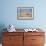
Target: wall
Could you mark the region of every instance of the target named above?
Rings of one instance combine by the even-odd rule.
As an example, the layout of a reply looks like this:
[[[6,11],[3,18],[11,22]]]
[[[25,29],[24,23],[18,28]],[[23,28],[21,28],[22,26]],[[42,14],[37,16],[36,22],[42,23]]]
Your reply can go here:
[[[38,27],[42,28],[46,33],[46,7],[45,3],[46,5],[46,0],[0,0],[0,26],[1,28],[0,29],[2,29],[3,26],[3,28],[9,26],[7,25],[12,24],[17,28],[25,28],[34,27]],[[24,7],[22,6],[27,7],[34,7],[34,20],[17,20],[17,7]],[[0,30],[0,31],[1,31],[2,30]]]
[[[46,7],[45,3],[46,5],[46,0],[1,0],[1,11],[0,20],[0,24],[4,24],[6,26],[10,24],[12,24],[16,26],[14,27],[23,28],[36,27],[40,27],[38,26],[43,27],[44,30],[46,27],[45,23],[46,25],[46,20],[45,22],[46,18]],[[34,7],[34,20],[17,20],[17,7],[24,7],[22,6],[27,7]]]

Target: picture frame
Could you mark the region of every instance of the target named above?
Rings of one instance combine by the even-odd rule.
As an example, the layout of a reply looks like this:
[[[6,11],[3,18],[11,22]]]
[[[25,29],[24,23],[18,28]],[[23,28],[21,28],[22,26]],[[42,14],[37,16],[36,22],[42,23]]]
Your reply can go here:
[[[34,18],[34,7],[18,7],[17,10],[17,19],[20,20],[33,20]]]

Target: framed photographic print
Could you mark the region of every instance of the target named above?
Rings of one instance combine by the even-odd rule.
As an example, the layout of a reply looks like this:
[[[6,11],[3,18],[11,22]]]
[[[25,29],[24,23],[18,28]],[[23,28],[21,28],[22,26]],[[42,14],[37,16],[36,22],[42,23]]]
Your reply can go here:
[[[17,19],[20,20],[30,20],[34,19],[34,8],[32,7],[18,7],[17,10]]]

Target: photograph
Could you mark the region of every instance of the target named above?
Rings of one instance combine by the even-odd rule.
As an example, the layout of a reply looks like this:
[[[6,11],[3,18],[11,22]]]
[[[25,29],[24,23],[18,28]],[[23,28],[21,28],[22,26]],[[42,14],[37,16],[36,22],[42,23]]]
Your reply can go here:
[[[17,10],[17,19],[24,20],[30,20],[34,19],[34,8],[32,7],[18,7]]]

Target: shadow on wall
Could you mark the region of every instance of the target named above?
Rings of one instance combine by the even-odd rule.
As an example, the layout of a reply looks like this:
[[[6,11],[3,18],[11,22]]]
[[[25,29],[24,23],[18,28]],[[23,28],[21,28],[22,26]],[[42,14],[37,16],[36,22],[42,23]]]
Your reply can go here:
[[[3,29],[6,28],[4,24],[0,24],[0,43],[2,43],[2,35],[3,37],[2,32],[3,32],[7,31]]]

